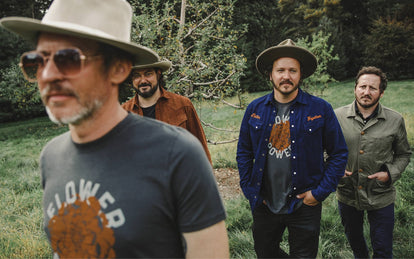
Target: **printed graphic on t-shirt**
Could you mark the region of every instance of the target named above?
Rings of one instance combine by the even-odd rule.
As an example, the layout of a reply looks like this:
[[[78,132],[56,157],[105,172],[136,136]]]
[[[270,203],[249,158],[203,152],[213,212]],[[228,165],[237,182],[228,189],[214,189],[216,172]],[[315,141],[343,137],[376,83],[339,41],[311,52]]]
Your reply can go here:
[[[290,116],[286,115],[279,116],[279,115],[275,117],[275,122],[272,129],[269,140],[268,149],[269,147],[269,155],[274,156],[279,159],[283,159],[285,157],[290,157],[291,153],[290,132],[290,120],[289,122]]]
[[[125,219],[122,210],[118,208],[110,211],[106,211],[109,205],[113,205],[116,201],[109,192],[104,192],[99,198],[95,197],[100,185],[81,179],[79,185],[78,193],[75,182],[71,181],[66,184],[65,189],[65,197],[61,197],[56,193],[54,202],[50,202],[47,208],[47,214],[50,219],[48,224],[48,228],[50,235],[50,239],[53,250],[60,258],[112,258],[117,257],[113,248],[115,242],[114,231],[113,229],[124,225]],[[64,202],[60,201],[64,198]]]

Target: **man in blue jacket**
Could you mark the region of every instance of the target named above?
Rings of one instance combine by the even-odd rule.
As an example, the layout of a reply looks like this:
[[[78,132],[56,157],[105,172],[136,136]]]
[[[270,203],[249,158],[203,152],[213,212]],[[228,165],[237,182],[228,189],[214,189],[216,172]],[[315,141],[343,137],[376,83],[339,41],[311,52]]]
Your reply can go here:
[[[339,180],[343,175],[347,160],[347,147],[341,129],[331,105],[325,101],[302,91],[299,87],[303,79],[313,74],[317,67],[317,59],[310,51],[297,46],[292,40],[288,39],[279,44],[263,51],[256,59],[257,70],[269,79],[273,86],[273,92],[255,100],[247,107],[241,126],[237,152],[237,158],[241,187],[251,206],[253,217],[253,234],[255,250],[259,258],[274,258],[290,256],[279,247],[284,231],[288,228],[289,253],[291,257],[313,258],[317,257],[321,214],[321,202],[335,190]]]

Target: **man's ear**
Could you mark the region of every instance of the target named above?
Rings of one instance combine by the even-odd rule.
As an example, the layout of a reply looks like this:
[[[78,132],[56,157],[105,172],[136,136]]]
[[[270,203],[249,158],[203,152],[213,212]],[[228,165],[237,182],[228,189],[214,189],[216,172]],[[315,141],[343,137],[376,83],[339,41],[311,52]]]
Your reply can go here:
[[[114,84],[118,85],[124,81],[128,77],[130,73],[132,68],[132,64],[130,61],[124,60],[119,60],[115,62],[111,68],[110,72],[111,82]]]

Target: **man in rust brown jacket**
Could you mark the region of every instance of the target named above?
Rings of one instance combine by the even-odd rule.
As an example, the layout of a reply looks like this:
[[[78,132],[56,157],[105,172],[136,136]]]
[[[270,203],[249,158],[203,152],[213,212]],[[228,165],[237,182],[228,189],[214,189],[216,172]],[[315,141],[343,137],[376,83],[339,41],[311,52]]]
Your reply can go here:
[[[192,133],[195,137],[199,139],[211,164],[212,163],[210,154],[207,145],[206,137],[198,116],[194,107],[189,99],[183,96],[169,92],[164,89],[165,83],[162,73],[168,70],[172,65],[170,61],[164,60],[153,63],[144,65],[134,66],[131,73],[133,88],[136,92],[135,96],[126,102],[121,106],[126,110],[144,116],[153,118],[167,123],[172,125],[179,126],[186,129]]]

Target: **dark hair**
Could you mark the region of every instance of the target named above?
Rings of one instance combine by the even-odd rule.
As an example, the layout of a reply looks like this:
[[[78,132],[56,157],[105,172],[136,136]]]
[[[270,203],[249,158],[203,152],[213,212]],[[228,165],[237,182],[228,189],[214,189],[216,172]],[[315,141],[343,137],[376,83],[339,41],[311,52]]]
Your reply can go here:
[[[387,82],[388,80],[385,73],[379,68],[372,66],[368,66],[366,67],[362,67],[359,71],[356,77],[355,82],[355,87],[357,86],[359,78],[363,75],[366,74],[372,74],[376,75],[380,77],[380,84],[379,88],[381,92],[381,93],[385,91],[387,87]]]
[[[160,71],[160,77],[158,81],[160,87],[164,88],[165,90],[166,88],[166,84],[164,76],[162,70],[158,68],[155,68],[155,71],[158,71],[156,70]]]
[[[118,60],[126,61],[130,61],[132,64],[134,60],[134,57],[129,53],[116,47],[103,43],[99,43],[99,47],[98,52],[103,56],[104,62],[103,61],[104,67],[104,71],[107,72],[113,63]]]

